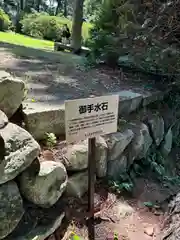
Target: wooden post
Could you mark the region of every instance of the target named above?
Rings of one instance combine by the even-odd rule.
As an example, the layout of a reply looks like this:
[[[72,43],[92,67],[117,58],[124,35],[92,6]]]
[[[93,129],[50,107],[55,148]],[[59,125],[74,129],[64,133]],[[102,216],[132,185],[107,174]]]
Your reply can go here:
[[[92,139],[88,139],[88,209],[89,213],[88,224],[88,230],[89,240],[94,240],[95,238],[94,220],[94,204],[95,180],[95,171],[96,167],[95,154],[95,142],[96,144],[95,138],[90,138]]]

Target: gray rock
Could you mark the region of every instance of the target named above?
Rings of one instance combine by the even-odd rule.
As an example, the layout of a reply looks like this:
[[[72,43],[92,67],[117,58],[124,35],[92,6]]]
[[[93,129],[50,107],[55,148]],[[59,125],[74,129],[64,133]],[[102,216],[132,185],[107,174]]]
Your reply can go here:
[[[31,166],[22,173],[20,177],[20,188],[21,192],[25,198],[37,205],[44,208],[48,208],[54,205],[58,200],[61,196],[65,190],[67,183],[67,178],[68,178],[66,170],[63,164],[58,162],[49,161],[45,161],[40,163],[40,170],[38,174],[32,174]]]
[[[4,112],[3,113],[0,109],[0,129],[4,127],[8,124],[8,119]]]
[[[70,177],[69,177],[66,191],[66,195],[69,197],[76,197],[80,198],[87,192],[88,188],[88,172],[87,171],[83,172],[74,174]]]
[[[47,225],[39,225],[35,227],[37,228],[33,228],[31,232],[30,232],[25,236],[18,237],[16,238],[12,238],[12,240],[45,240],[58,229],[61,225],[62,221],[65,216],[65,213],[59,214],[54,221],[49,222],[49,224]],[[9,240],[11,239],[6,239]]]
[[[62,162],[65,166],[68,172],[69,171],[76,171],[83,170],[87,169],[88,165],[88,141],[86,140],[73,145],[68,145],[65,141],[58,145],[59,150],[54,154],[56,161]],[[108,151],[106,140],[102,137],[97,137],[96,140],[96,160],[95,158],[96,166],[96,172],[98,176],[98,177],[102,177],[106,176],[107,166],[107,149]]]
[[[53,133],[56,135],[60,135],[65,133],[65,122],[64,118],[65,110],[64,105],[56,107],[53,107],[49,105],[43,105],[35,102],[27,105],[23,111],[24,112],[24,116],[25,126],[26,128],[32,135],[36,140],[41,140],[45,138],[46,137],[46,133]]]
[[[128,165],[127,158],[126,156],[119,156],[121,157],[117,157],[119,158],[113,161],[108,161],[108,168],[107,173],[108,177],[112,178],[110,179],[118,180],[118,179],[120,175],[121,174],[126,172],[127,170]]]
[[[151,127],[153,135],[154,138],[157,146],[159,146],[164,137],[164,121],[162,117],[158,116],[153,116],[152,118],[148,120],[149,123]]]
[[[106,141],[108,146],[108,160],[114,160],[118,158],[122,153],[128,145],[132,140],[134,136],[134,133],[129,129],[125,129],[120,132],[114,133],[107,136],[104,137],[106,137]]]
[[[24,213],[23,205],[23,201],[19,192],[19,190],[16,183],[12,181],[10,181],[0,186],[0,239],[3,239],[8,235],[15,229],[22,217]]]
[[[165,93],[161,91],[156,90],[158,91],[152,90],[154,91],[147,91],[147,92],[143,94],[143,104],[142,102],[143,107],[144,107],[150,104],[151,103],[158,101],[162,101],[164,99]]]
[[[107,170],[107,155],[108,149],[107,144],[104,138],[100,137],[96,138],[96,173],[97,177],[101,178],[106,176]]]
[[[169,129],[165,136],[164,140],[161,145],[161,152],[163,155],[164,156],[168,156],[171,151],[172,148],[173,136],[171,128],[169,128]]]
[[[119,95],[119,114],[120,116],[129,114],[130,113],[134,111],[139,107],[143,97],[142,96],[142,95],[132,91],[121,91],[117,93],[115,93]]]
[[[77,171],[85,169],[88,167],[88,141],[80,141],[82,142],[72,145],[70,145],[66,146],[67,150],[65,155],[66,157],[62,159],[63,163],[68,171]]]
[[[15,78],[13,77],[8,73],[4,71],[0,71],[0,108],[8,117],[8,118],[12,116],[14,114],[21,104],[23,100],[24,96],[25,85],[23,81]]]
[[[0,163],[0,184],[2,184],[6,182],[15,178],[30,165],[39,154],[40,152],[40,147],[39,145],[32,137],[27,131],[16,125],[11,123],[10,122],[7,126],[2,129],[0,129],[0,134],[5,144],[5,156]]]
[[[128,145],[127,149],[128,165],[130,166],[133,162],[135,159],[144,158],[149,148],[152,144],[152,139],[150,136],[148,128],[146,125],[140,122],[130,122],[132,123],[128,124],[128,128],[132,130],[134,134],[134,137],[130,144]]]
[[[134,147],[134,151],[135,149],[137,150],[138,148],[138,154],[136,158],[137,159],[141,159],[145,157],[146,157],[148,151],[153,142],[151,137],[150,136],[148,128],[145,124],[141,123],[140,123],[139,127],[138,125],[136,126],[140,129],[139,130],[141,137],[139,138],[140,142],[138,143],[137,141],[137,146],[139,143],[139,148]],[[139,151],[140,149],[140,153]]]
[[[26,211],[18,225],[11,234],[7,236],[4,240],[44,240],[48,238],[54,231],[60,227],[63,219],[65,215],[64,210],[66,207],[66,203],[65,199],[61,199],[52,207],[47,209],[37,207],[30,203],[24,203]]]

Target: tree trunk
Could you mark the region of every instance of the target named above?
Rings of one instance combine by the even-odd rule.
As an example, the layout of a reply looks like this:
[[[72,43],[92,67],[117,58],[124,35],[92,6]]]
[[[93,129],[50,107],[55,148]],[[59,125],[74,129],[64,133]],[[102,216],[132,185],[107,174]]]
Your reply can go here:
[[[20,0],[20,11],[23,11],[24,9],[24,0]]]
[[[60,10],[61,8],[62,10],[62,0],[57,0],[57,4],[55,16],[56,14],[57,16]]]
[[[41,11],[40,10],[41,0],[37,0],[36,9],[37,12]]]
[[[64,0],[64,16],[67,17],[67,0]]]
[[[72,48],[73,48],[75,53],[79,52],[81,48],[81,42],[82,38],[81,35],[82,31],[83,15],[83,4],[84,0],[77,0],[75,1],[74,12],[72,28]]]

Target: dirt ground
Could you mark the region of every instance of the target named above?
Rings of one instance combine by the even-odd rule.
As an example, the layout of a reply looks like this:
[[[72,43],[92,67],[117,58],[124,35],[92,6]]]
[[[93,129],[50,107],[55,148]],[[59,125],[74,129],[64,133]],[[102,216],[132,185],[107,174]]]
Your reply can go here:
[[[132,90],[139,93],[142,92],[146,92],[155,88],[153,84],[154,79],[155,78],[138,73],[125,71],[121,69],[117,70],[112,70],[102,66],[97,69],[88,69],[85,65],[85,58],[80,56],[73,55],[69,53],[49,52],[42,50],[34,49],[21,46],[17,46],[4,43],[0,43],[0,70],[5,70],[22,79],[26,82],[28,89],[28,95],[25,102],[31,102],[32,98],[37,102],[43,103],[47,102],[52,105],[58,105],[64,102],[65,99],[69,99],[86,97],[92,95],[96,96],[114,92],[118,92],[122,90]]]
[[[128,240],[147,240],[154,239],[158,240],[158,235],[160,232],[164,219],[163,211],[160,209],[150,209],[144,206],[143,202],[140,194],[139,198],[118,196],[110,192],[106,192],[105,188],[101,186],[100,189],[96,189],[95,200],[95,219],[94,223],[95,231],[95,240],[101,240],[112,239],[114,233],[117,233],[119,239]],[[84,205],[76,202],[72,201],[70,205],[71,206],[67,211],[67,217],[63,227],[60,228],[56,233],[56,235],[50,237],[48,240],[52,240],[53,238],[59,240],[61,239],[66,240],[70,239],[72,232],[76,233],[79,236],[84,240],[88,240],[87,222],[82,214],[87,210],[87,196],[85,196],[83,200]],[[145,195],[145,191],[153,186],[149,183],[146,190],[141,193]],[[159,196],[159,192],[157,192],[158,198]],[[145,201],[149,201],[148,197]]]

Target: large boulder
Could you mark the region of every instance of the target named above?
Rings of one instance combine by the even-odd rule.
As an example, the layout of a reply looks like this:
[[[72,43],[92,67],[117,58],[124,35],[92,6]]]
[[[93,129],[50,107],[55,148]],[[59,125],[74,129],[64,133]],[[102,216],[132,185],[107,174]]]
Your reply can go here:
[[[108,168],[107,173],[108,177],[112,178],[110,179],[118,180],[121,174],[125,173],[127,170],[128,165],[127,158],[126,156],[119,156],[121,157],[117,157],[119,158],[113,161],[108,161]]]
[[[14,181],[10,181],[0,186],[0,239],[3,239],[8,235],[15,229],[22,217],[24,213],[23,205],[23,201],[19,192],[17,185]]]
[[[87,192],[88,188],[88,172],[87,171],[83,172],[74,174],[73,175],[69,177],[66,191],[66,195],[69,197],[78,197],[80,198]]]
[[[78,143],[73,145],[65,146],[65,150],[62,150],[65,152],[65,156],[66,157],[62,158],[63,163],[68,171],[77,171],[85,169],[88,167],[88,141],[82,141]]]
[[[27,201],[24,201],[24,207],[26,210],[21,220],[17,226],[11,234],[7,236],[4,240],[43,240],[48,239],[48,237],[56,231],[61,225],[63,219],[65,215],[65,210],[67,206],[67,202],[65,198],[58,200],[58,202],[50,208],[41,208],[34,205],[34,204]]]
[[[149,133],[148,127],[144,124],[140,122],[138,122],[134,121],[136,122],[131,122],[128,126],[133,132],[134,133],[134,137],[132,141],[129,145],[127,149],[128,163],[128,165],[131,165],[135,159],[141,159],[145,157],[146,157],[147,152],[150,147],[152,144],[152,139]]]
[[[0,144],[1,148],[4,141],[5,153],[5,157],[1,158],[0,165],[0,184],[2,184],[8,181],[13,179],[17,176],[29,166],[39,154],[40,152],[40,147],[39,145],[32,137],[27,131],[16,125],[11,123],[8,123],[4,128],[0,129],[0,133],[1,139]]]
[[[8,117],[9,118],[14,114],[21,104],[23,100],[24,96],[25,85],[23,81],[13,77],[8,73],[4,71],[0,71],[0,108]]]
[[[23,110],[24,116],[24,120],[26,129],[28,130],[36,140],[40,140],[45,139],[46,135],[46,133],[53,133],[56,135],[60,135],[65,133],[65,123],[64,119],[65,111],[64,105],[59,105],[54,107],[50,105],[34,102],[32,103],[27,103]]]
[[[125,115],[129,114],[134,111],[139,107],[141,102],[143,98],[143,96],[141,94],[134,92],[130,90],[127,91],[125,90],[123,91],[118,92],[119,98],[119,115]]]
[[[161,145],[161,152],[165,158],[166,157],[167,157],[171,151],[172,147],[173,139],[173,134],[171,129],[170,127],[164,138],[164,140]]]
[[[58,145],[58,150],[55,152],[54,157],[55,160],[61,162],[65,165],[67,171],[76,171],[83,170],[87,169],[88,165],[88,141],[86,140],[72,145],[68,145],[65,141]],[[102,137],[97,137],[96,140],[96,160],[95,158],[96,166],[96,170],[97,176],[101,178],[106,176],[107,168],[107,153],[108,149],[107,144],[104,138]]]
[[[132,140],[134,136],[134,133],[129,129],[124,129],[126,130],[121,130],[121,132],[119,132],[107,135],[106,137],[106,141],[108,146],[108,160],[114,160],[118,159],[118,158],[123,152],[128,145]]]
[[[19,178],[20,180],[20,188],[21,192],[25,198],[37,205],[44,208],[48,208],[55,204],[61,196],[65,190],[67,184],[67,180],[68,178],[66,170],[63,164],[59,162],[47,161],[45,161],[40,163],[40,170],[37,174],[33,174],[32,168],[33,169],[34,168],[33,164],[27,169],[23,172]]]
[[[164,121],[162,117],[157,115],[156,117],[156,115],[154,116],[148,120],[148,123],[151,129],[153,136],[155,142],[158,147],[162,141],[164,137]]]

